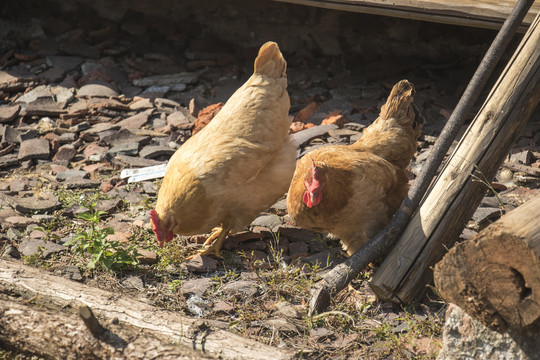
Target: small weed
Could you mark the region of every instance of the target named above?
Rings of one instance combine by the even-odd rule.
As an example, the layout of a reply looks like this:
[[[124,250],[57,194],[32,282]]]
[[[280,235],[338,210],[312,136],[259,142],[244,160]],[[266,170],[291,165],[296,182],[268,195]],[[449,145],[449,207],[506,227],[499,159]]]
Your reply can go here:
[[[66,245],[71,245],[74,252],[79,255],[83,255],[90,254],[92,258],[86,267],[90,270],[100,267],[105,269],[117,271],[132,266],[138,265],[138,253],[136,248],[133,244],[126,249],[121,243],[115,240],[111,241],[107,241],[107,236],[114,234],[114,229],[109,227],[101,229],[98,225],[100,218],[107,212],[90,210],[90,212],[86,212],[76,216],[89,222],[90,228],[83,230],[78,230],[75,238]],[[92,203],[91,208],[96,205]]]

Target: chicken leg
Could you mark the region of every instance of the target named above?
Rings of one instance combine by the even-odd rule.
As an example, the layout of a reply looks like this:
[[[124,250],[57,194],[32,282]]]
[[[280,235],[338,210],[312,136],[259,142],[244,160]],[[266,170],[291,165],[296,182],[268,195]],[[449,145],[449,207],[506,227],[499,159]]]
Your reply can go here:
[[[204,247],[209,246],[200,251],[196,254],[185,259],[189,260],[193,258],[197,255],[214,255],[219,258],[221,258],[220,251],[222,247],[223,242],[228,235],[230,231],[230,227],[220,226],[222,227],[215,228],[203,245]]]

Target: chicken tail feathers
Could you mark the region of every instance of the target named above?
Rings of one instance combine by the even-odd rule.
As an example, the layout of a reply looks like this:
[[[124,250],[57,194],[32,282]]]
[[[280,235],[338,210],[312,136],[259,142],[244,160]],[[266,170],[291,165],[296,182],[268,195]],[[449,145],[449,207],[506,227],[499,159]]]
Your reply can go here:
[[[388,98],[386,103],[382,106],[380,114],[380,119],[388,119],[393,118],[399,121],[403,119],[403,120],[411,118],[408,115],[409,111],[413,111],[411,107],[414,99],[415,91],[413,84],[406,80],[400,80],[393,88]]]
[[[260,49],[257,57],[254,64],[254,73],[267,76],[274,79],[278,79],[285,76],[286,70],[286,62],[283,57],[276,42],[266,42]]]

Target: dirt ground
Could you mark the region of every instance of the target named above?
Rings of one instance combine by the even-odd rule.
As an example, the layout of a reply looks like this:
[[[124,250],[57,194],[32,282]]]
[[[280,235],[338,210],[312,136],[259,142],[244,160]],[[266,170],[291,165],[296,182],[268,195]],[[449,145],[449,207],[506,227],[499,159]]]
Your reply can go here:
[[[270,39],[278,43],[286,59],[294,131],[314,131],[315,135],[301,146],[301,154],[325,144],[349,144],[360,136],[363,129],[375,119],[392,86],[401,79],[409,79],[417,89],[415,100],[426,120],[416,159],[409,166],[411,182],[418,175],[435,141],[494,35],[493,31],[305,7],[274,2],[216,1],[116,1],[56,1],[13,2],[1,8],[0,43],[0,220],[0,247],[3,257],[42,268],[73,280],[130,296],[191,316],[219,320],[234,332],[279,348],[293,349],[303,359],[392,358],[435,358],[440,348],[446,306],[429,285],[424,297],[415,304],[403,305],[378,301],[367,283],[379,264],[373,264],[333,299],[328,311],[308,317],[309,290],[323,273],[345,259],[338,239],[296,227],[288,216],[283,199],[259,216],[245,231],[229,239],[220,259],[208,257],[184,260],[200,248],[201,237],[176,237],[172,243],[160,250],[149,226],[149,211],[154,206],[161,179],[130,183],[119,176],[122,169],[163,164],[192,134],[193,129],[205,125],[220,106],[251,74],[258,47]],[[502,168],[494,181],[486,185],[486,196],[460,238],[467,239],[496,219],[538,193],[539,176]],[[537,170],[540,163],[540,115],[536,111],[507,160]],[[26,358],[7,348],[0,351],[0,358]],[[336,124],[336,128],[318,131],[323,123]],[[520,39],[515,39],[504,59],[508,58]]]

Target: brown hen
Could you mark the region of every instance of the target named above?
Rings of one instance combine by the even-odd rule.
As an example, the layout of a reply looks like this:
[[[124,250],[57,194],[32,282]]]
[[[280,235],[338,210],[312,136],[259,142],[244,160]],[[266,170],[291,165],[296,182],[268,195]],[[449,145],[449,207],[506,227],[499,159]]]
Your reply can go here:
[[[289,214],[298,226],[321,232],[332,233],[340,238],[346,251],[350,255],[356,251],[388,223],[406,195],[409,187],[405,170],[415,153],[423,122],[413,103],[414,86],[406,80],[402,80],[394,86],[377,120],[364,130],[361,138],[352,145],[338,145],[319,148],[309,153],[299,160],[288,192],[287,207]]]
[[[216,239],[212,245],[200,254],[219,254],[223,241],[230,231],[238,231],[253,221],[260,211],[265,210],[286,192],[294,171],[296,150],[288,135],[291,122],[288,116],[290,103],[287,91],[286,63],[276,43],[268,42],[262,46],[255,61],[253,75],[231,97],[220,111],[208,125],[182,145],[170,159],[159,193],[155,210],[151,210],[151,224],[160,246],[172,239],[175,234],[190,235],[206,233],[218,226],[205,245]]]

